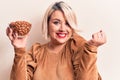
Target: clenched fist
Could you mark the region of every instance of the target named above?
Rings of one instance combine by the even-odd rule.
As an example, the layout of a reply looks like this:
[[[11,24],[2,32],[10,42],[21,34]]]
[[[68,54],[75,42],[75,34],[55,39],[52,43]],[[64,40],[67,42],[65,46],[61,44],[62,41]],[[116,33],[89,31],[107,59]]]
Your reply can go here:
[[[93,45],[97,47],[101,46],[102,44],[106,43],[106,37],[105,33],[101,30],[99,32],[95,33],[92,35],[92,39],[88,41],[88,44]]]

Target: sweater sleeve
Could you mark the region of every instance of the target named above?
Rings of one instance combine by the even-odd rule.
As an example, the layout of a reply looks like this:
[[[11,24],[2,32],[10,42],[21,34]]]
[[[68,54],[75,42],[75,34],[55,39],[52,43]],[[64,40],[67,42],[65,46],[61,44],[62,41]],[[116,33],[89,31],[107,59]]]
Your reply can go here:
[[[14,51],[15,49],[15,54],[13,66],[12,67],[10,80],[32,80],[35,69],[37,64],[37,60],[36,57],[39,50],[40,44],[36,43],[38,44],[34,44],[31,49],[30,51],[26,52],[25,48],[15,48]]]
[[[71,46],[72,44],[72,48],[74,52],[73,59],[73,63],[75,76],[75,80],[101,80],[101,78],[98,72],[96,64],[97,56],[97,47],[95,46],[89,45],[85,39],[77,35],[74,35],[74,45],[72,42]]]

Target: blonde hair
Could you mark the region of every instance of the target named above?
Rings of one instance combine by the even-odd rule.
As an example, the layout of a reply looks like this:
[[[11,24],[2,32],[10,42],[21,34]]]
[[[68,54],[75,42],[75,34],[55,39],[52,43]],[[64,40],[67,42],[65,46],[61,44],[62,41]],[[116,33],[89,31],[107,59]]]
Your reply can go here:
[[[43,18],[42,25],[42,32],[46,40],[47,39],[48,39],[49,36],[48,31],[48,23],[51,16],[54,11],[58,10],[62,11],[65,16],[68,23],[74,31],[77,31],[77,22],[75,14],[70,6],[65,3],[66,2],[61,1],[60,2],[56,2],[50,5],[47,10]]]

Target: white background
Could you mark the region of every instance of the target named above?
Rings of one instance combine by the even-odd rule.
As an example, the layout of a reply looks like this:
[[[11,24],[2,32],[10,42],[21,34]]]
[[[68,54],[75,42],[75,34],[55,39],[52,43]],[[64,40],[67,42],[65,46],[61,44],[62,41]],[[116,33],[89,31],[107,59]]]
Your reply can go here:
[[[104,80],[120,80],[120,47],[119,49],[120,41],[120,30],[118,29],[120,26],[120,0],[62,0],[68,3],[73,9],[75,12],[77,16],[79,27],[80,31],[81,29],[82,31],[80,34],[85,38],[89,40],[91,38],[91,34],[98,31],[102,29],[106,34],[107,36],[107,43],[104,45],[98,48],[98,58],[97,63],[98,69],[103,79]],[[12,47],[10,42],[6,35],[6,28],[11,21],[22,20],[26,20],[32,23],[32,28],[30,34],[30,36],[28,42],[28,48],[34,43],[36,42],[45,43],[45,41],[42,36],[41,31],[41,19],[46,9],[52,2],[56,1],[58,0],[0,0],[0,80],[9,80],[11,68],[12,66],[14,54],[13,47]]]

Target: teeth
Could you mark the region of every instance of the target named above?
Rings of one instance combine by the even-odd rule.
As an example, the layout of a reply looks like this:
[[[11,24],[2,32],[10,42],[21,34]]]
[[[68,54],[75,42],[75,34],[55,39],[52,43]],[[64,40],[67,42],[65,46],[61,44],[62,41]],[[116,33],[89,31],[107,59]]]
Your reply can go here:
[[[64,34],[58,34],[59,36],[64,37],[66,35]]]
[[[58,36],[63,37],[67,36],[65,35],[67,34],[63,34],[59,33]]]

